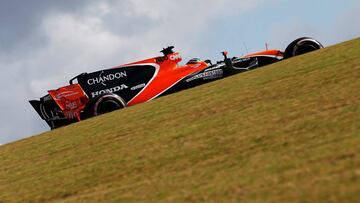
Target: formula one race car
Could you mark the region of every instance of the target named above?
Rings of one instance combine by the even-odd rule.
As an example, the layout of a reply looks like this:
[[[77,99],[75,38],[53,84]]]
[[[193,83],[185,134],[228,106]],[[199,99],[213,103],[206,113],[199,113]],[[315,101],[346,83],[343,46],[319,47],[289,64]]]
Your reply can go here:
[[[324,48],[319,42],[311,38],[304,37],[296,40],[289,45],[284,52],[277,50],[268,50],[240,57],[228,58],[227,52],[223,52],[224,60],[213,65],[209,59],[204,61],[196,58],[190,60],[186,65],[181,66],[177,64],[182,60],[180,54],[173,51],[172,46],[162,50],[163,56],[148,59],[132,63],[90,73],[83,73],[75,77],[69,81],[70,85],[62,87],[56,90],[49,90],[47,95],[37,100],[30,101],[31,104],[43,120],[45,120],[52,130],[56,128],[91,117],[152,100],[159,97],[235,74],[250,70],[295,56],[319,49]]]

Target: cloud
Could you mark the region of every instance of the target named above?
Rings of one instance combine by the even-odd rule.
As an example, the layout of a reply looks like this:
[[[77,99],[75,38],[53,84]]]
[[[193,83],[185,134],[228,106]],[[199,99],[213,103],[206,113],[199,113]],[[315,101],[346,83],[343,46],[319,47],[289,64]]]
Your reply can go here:
[[[194,2],[189,0],[177,1],[160,0],[152,2],[141,0],[128,0],[111,5],[105,2],[90,4],[78,13],[56,13],[46,17],[43,21],[38,32],[44,35],[45,46],[30,57],[24,60],[26,64],[31,64],[32,77],[30,84],[32,92],[37,96],[42,91],[56,87],[64,83],[68,79],[79,73],[98,69],[102,66],[109,67],[150,56],[165,46],[173,44],[180,44],[179,49],[192,53],[199,52],[191,43],[202,36],[202,31],[211,23],[211,19],[228,8],[229,0],[222,1],[206,0],[207,8],[203,10],[204,0]],[[252,8],[257,4],[252,1],[244,1],[240,3],[234,3],[230,10],[239,11]],[[144,21],[151,26],[143,25]],[[119,19],[117,23],[114,19]],[[131,30],[127,31],[129,26]]]
[[[55,10],[59,12],[68,11],[76,12],[79,9],[83,7],[85,2],[89,2],[86,0],[81,0],[73,1],[71,0],[53,1],[33,0],[31,1],[14,0],[10,1],[2,1],[0,8],[0,27],[5,29],[0,29],[0,52],[2,48],[7,51],[13,49],[22,44],[19,41],[23,42],[28,36],[33,34],[34,29],[42,18],[47,15],[49,11]]]
[[[360,35],[360,27],[355,25],[359,24],[359,2],[351,10],[335,15],[331,12],[331,16],[337,16],[336,20],[330,19],[331,23],[325,25],[316,20],[320,14],[313,13],[316,17],[315,21],[303,19],[303,12],[287,12],[285,19],[280,11],[293,11],[286,7],[291,4],[284,0],[244,0],[240,1],[230,0],[184,0],[180,1],[172,0],[115,0],[93,1],[85,0],[73,1],[69,0],[59,1],[45,1],[35,0],[27,3],[17,0],[2,4],[0,8],[0,26],[10,28],[0,30],[0,66],[2,71],[0,85],[2,106],[0,110],[0,128],[1,132],[0,143],[5,143],[29,135],[47,130],[46,124],[42,122],[28,103],[27,99],[35,99],[44,95],[48,89],[53,89],[66,84],[69,79],[82,72],[88,72],[154,56],[163,47],[170,45],[175,45],[177,50],[181,50],[184,57],[196,56],[200,54],[217,53],[223,48],[233,49],[235,43],[239,44],[243,42],[240,35],[247,32],[246,42],[251,41],[251,47],[262,47],[266,37],[272,48],[284,48],[294,38],[305,35],[314,37],[327,44],[339,42]],[[271,10],[261,9],[270,5]],[[304,9],[308,9],[307,4],[303,2]],[[262,13],[257,16],[253,13]]]
[[[117,1],[109,0],[100,2],[96,1],[84,1],[75,5],[76,9],[63,6],[59,9],[58,5],[49,5],[33,9],[34,13],[45,9],[35,19],[28,19],[32,26],[21,31],[27,31],[28,35],[17,36],[10,40],[12,49],[7,51],[0,48],[0,65],[4,71],[2,80],[0,82],[2,106],[0,127],[2,136],[0,142],[4,143],[47,130],[46,124],[38,117],[26,100],[39,98],[45,94],[47,89],[53,89],[65,84],[70,78],[82,72],[91,71],[109,67],[152,56],[162,48],[168,45],[175,45],[187,55],[191,56],[200,51],[192,43],[203,38],[212,21],[220,16],[228,16],[251,9],[258,5],[262,0],[253,1],[247,0],[241,2],[229,0],[218,1],[212,0],[185,0],[181,1],[157,0],[152,1],[142,0],[133,0]],[[69,0],[64,5],[71,5]]]

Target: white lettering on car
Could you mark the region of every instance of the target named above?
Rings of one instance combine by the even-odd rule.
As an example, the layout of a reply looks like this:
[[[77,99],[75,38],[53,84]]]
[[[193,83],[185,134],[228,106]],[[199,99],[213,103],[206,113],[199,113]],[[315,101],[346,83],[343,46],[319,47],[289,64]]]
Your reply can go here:
[[[93,86],[91,85],[99,84],[103,84],[101,85],[106,86],[105,82],[112,81],[116,79],[120,79],[126,77],[127,77],[127,75],[126,71],[114,73],[106,75],[101,75],[103,74],[103,70],[99,75],[99,76],[95,78],[91,78],[87,80],[88,85]]]
[[[145,83],[143,83],[138,85],[137,85],[133,87],[131,87],[131,89],[132,91],[142,88],[146,86]]]
[[[223,77],[223,70],[221,69],[214,69],[216,70],[207,71],[196,75],[186,80],[186,82],[190,82],[197,79],[201,79],[205,80],[210,79],[214,79],[218,78]]]
[[[71,102],[67,101],[65,105],[66,109],[69,110],[73,110],[77,108],[78,106],[76,101]]]
[[[116,92],[126,89],[130,88],[127,85],[123,84],[122,85],[114,87],[107,89],[102,90],[94,92],[91,93],[92,98],[93,98],[100,95],[107,93],[112,93]]]
[[[68,91],[64,92],[63,92],[56,95],[54,99],[56,100],[60,100],[60,99],[72,96],[79,94],[78,92]]]
[[[169,56],[170,60],[175,61],[181,59],[182,59],[180,55],[181,54],[173,54],[175,55],[170,55],[170,58]]]

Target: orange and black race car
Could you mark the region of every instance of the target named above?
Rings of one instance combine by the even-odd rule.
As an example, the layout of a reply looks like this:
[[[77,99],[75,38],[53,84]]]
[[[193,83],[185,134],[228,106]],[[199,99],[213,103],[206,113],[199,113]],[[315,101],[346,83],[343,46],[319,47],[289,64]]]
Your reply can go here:
[[[70,80],[68,86],[61,87],[56,90],[49,90],[47,95],[37,100],[29,101],[40,116],[53,129],[91,117],[152,100],[159,97],[229,76],[235,74],[250,70],[286,59],[295,56],[319,49],[324,48],[319,42],[311,38],[304,37],[296,40],[289,45],[284,52],[277,50],[268,50],[240,57],[228,58],[227,52],[223,52],[224,60],[213,65],[209,59],[204,61],[196,58],[192,59],[185,65],[178,65],[182,59],[179,53],[173,51],[173,47],[169,47],[162,50],[163,56],[148,59],[132,63],[90,73],[83,73]]]

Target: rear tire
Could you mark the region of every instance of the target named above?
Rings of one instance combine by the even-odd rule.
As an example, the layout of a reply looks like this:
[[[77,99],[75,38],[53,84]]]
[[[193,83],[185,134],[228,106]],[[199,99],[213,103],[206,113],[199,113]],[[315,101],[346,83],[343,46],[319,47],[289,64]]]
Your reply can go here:
[[[127,107],[126,106],[126,102],[119,96],[118,95],[109,93],[110,94],[107,94],[101,95],[95,98],[90,101],[85,109],[84,113],[86,118],[96,116],[107,113]]]
[[[322,44],[316,40],[312,38],[307,37],[303,37],[298,39],[289,44],[284,53],[284,57],[285,59],[300,55],[313,51],[324,48]]]

